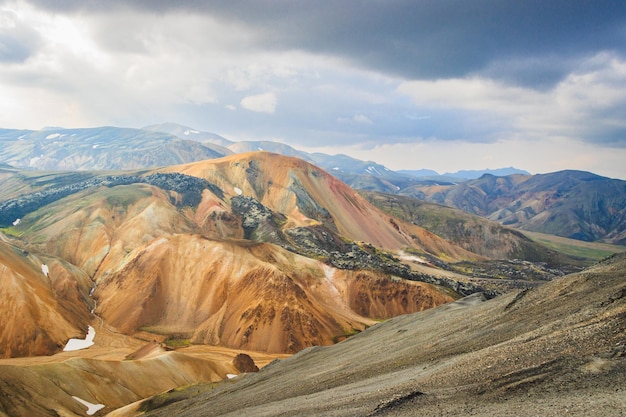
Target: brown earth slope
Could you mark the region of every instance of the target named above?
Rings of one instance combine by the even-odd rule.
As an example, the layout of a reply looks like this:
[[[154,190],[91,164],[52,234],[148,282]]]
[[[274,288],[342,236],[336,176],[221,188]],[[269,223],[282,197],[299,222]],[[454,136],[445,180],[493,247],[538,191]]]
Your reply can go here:
[[[295,352],[307,346],[330,344],[338,337],[361,330],[374,322],[369,318],[385,318],[411,311],[417,311],[451,301],[450,297],[441,294],[425,283],[395,282],[374,273],[339,271],[269,244],[239,244],[235,242],[218,242],[195,235],[176,235],[155,240],[133,251],[123,266],[109,271],[99,281],[95,295],[99,301],[96,313],[121,331],[130,334],[142,328],[162,334],[179,335],[194,342],[271,352]],[[377,296],[361,292],[357,298],[349,295],[359,291],[361,285],[381,294]]]
[[[477,295],[424,312],[394,318],[334,346],[312,348],[270,366],[257,373],[210,389],[201,387],[157,397],[125,411],[125,415],[170,416],[235,416],[244,415],[267,416],[366,416],[461,415],[515,416],[526,415],[622,416],[626,411],[626,254],[620,254],[583,272],[561,278],[535,289],[504,295],[486,302]]]
[[[60,350],[71,337],[83,337],[86,332],[90,318],[89,311],[93,303],[87,299],[92,285],[88,275],[70,264],[51,257],[38,257],[0,239],[0,322],[0,358],[45,355]],[[47,269],[48,274],[44,274],[43,268]]]
[[[374,205],[389,214],[424,228],[469,251],[494,259],[522,259],[534,262],[545,262],[551,265],[575,264],[577,261],[531,240],[519,231],[506,227],[497,222],[453,208],[405,196],[366,191],[360,191],[362,195]]]

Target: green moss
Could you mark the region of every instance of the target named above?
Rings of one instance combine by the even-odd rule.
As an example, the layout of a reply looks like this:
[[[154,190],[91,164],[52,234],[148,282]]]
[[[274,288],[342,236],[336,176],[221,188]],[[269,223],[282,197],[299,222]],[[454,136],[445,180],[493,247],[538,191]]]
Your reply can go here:
[[[357,334],[361,333],[361,330],[352,328],[345,330],[344,328],[344,333],[335,335],[332,338],[333,344],[335,344]]]
[[[585,242],[572,239],[568,239],[541,233],[521,231],[528,237],[534,241],[543,245],[548,248],[565,254],[575,258],[591,262],[595,262],[603,259],[613,254],[626,251],[626,247],[622,246],[595,242]]]
[[[191,341],[189,339],[169,338],[164,341],[164,342],[167,346],[173,348],[177,348],[189,346],[191,345]]]
[[[8,236],[13,237],[20,237],[23,233],[24,232],[17,229],[17,228],[13,226],[9,226],[9,227],[0,228],[0,232],[1,232]]]

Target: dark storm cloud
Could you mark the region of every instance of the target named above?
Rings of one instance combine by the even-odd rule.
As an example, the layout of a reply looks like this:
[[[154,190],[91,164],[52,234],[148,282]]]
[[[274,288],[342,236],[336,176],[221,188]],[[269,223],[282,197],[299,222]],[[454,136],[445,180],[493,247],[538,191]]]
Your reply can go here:
[[[0,12],[0,63],[19,63],[23,62],[31,56],[36,49],[39,43],[39,38],[36,32],[21,23],[16,15],[11,12]]]
[[[255,31],[259,46],[272,49],[298,49],[341,57],[361,66],[410,79],[425,79],[461,77],[471,74],[481,74],[505,81],[540,88],[553,85],[570,71],[568,64],[602,50],[608,50],[626,56],[626,8],[623,1],[606,0],[601,2],[563,0],[553,1],[540,0],[510,1],[486,0],[446,0],[434,2],[406,0],[366,1],[349,0],[339,1],[263,1],[241,0],[218,2],[185,0],[176,2],[144,0],[103,2],[95,1],[53,1],[33,0],[34,4],[58,11],[83,11],[98,10],[103,12],[112,8],[130,8],[157,13],[172,11],[209,14],[227,20],[242,23]]]

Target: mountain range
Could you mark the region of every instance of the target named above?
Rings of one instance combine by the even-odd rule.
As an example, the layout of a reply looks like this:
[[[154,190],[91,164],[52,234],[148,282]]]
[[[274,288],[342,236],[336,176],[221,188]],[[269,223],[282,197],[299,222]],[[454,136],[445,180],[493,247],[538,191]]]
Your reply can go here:
[[[453,207],[494,220],[511,227],[588,241],[596,241],[618,244],[625,243],[626,219],[623,212],[626,199],[626,182],[602,177],[590,173],[570,171],[533,175],[515,168],[475,171],[461,171],[440,175],[430,170],[408,171],[394,171],[372,161],[362,161],[346,155],[333,155],[303,152],[285,144],[267,141],[234,142],[215,134],[172,123],[166,123],[138,129],[107,127],[83,129],[50,128],[42,131],[12,130],[0,130],[0,162],[16,168],[46,170],[112,170],[150,168],[184,163],[261,150],[299,158],[320,167],[355,189],[408,196]]]
[[[615,244],[626,244],[626,181],[605,178],[591,173],[576,171],[561,171],[556,173],[532,175],[515,175],[500,177],[486,174],[477,179],[458,184],[418,185],[402,190],[401,194],[461,209],[467,212],[482,216],[508,226],[531,231],[535,231],[587,241],[602,241]]]
[[[305,416],[347,409],[318,393],[340,387],[333,379],[372,391],[372,387],[406,370],[418,378],[433,377],[423,390],[408,389],[410,383],[400,377],[401,386],[389,385],[381,395],[353,391],[370,415],[394,415],[428,392],[443,398],[452,385],[431,385],[438,377],[456,385],[453,374],[435,372],[493,351],[500,361],[474,389],[458,388],[467,405],[471,395],[493,388],[488,378],[510,381],[495,388],[516,387],[529,379],[562,393],[542,379],[572,373],[575,366],[590,367],[602,390],[621,368],[621,350],[606,352],[610,344],[619,341],[623,311],[623,257],[618,256],[581,274],[565,275],[589,265],[589,260],[563,254],[495,220],[425,201],[400,194],[423,193],[422,199],[451,194],[458,184],[423,181],[342,155],[306,154],[273,142],[232,142],[217,135],[169,124],[139,130],[114,128],[0,132],[4,165],[0,166],[0,319],[0,415],[83,415],[86,402],[114,415],[135,415],[142,412],[172,413],[158,408],[208,390],[215,385],[195,385],[192,391],[177,391],[183,385],[218,382],[233,377],[242,402],[231,412],[273,415],[287,411],[263,406],[306,396],[323,398],[329,409],[301,407]],[[594,189],[599,197],[578,214],[619,207],[620,184],[586,173],[555,173],[544,177],[519,174],[503,177],[488,175],[464,183],[477,206],[479,191],[504,197],[525,186],[516,207],[542,194],[545,210],[572,206]],[[512,367],[510,345],[536,336],[542,341],[537,347],[554,353],[543,363],[530,356]],[[598,325],[587,335],[603,341],[576,345],[572,361],[555,347],[567,341],[579,341],[590,322]],[[247,392],[234,377],[275,361],[258,380],[239,377],[262,390]],[[292,353],[293,374],[299,382],[273,374]],[[619,238],[621,220],[594,224]],[[410,364],[424,365],[415,348],[436,364],[424,375]],[[271,382],[287,387],[277,396],[263,391]],[[376,357],[370,372],[352,360]],[[540,299],[544,298],[561,306],[553,315]],[[174,388],[178,394],[141,401]],[[261,394],[260,410],[249,404],[253,396]],[[218,415],[225,412],[223,404],[210,398]],[[325,350],[340,341],[349,350]],[[308,369],[321,359],[330,368]],[[193,416],[197,406],[191,403],[183,407]],[[476,327],[471,327],[458,317],[472,318]],[[594,296],[581,297],[597,285]],[[353,188],[339,178],[351,178]]]
[[[113,409],[185,383],[219,380],[238,372],[231,361],[236,352],[254,352],[255,357],[276,357],[312,346],[332,344],[391,317],[434,307],[482,290],[481,281],[436,267],[432,262],[479,261],[484,259],[419,227],[378,210],[347,185],[322,170],[302,160],[265,152],[257,152],[150,170],[115,172],[60,172],[22,171],[11,168],[2,170],[2,214],[13,221],[5,221],[0,248],[0,267],[2,271],[0,315],[6,324],[0,331],[0,380],[11,397],[0,400],[0,410],[10,415],[52,415],[61,408],[66,415],[78,414],[81,406],[72,396],[90,401],[96,391],[98,401]],[[70,340],[89,340],[96,345],[77,352],[65,351]],[[46,397],[26,406],[24,400],[33,396],[33,380]],[[100,389],[99,377],[112,381],[107,389]],[[229,353],[216,357],[216,348]],[[135,365],[123,362],[131,357]]]

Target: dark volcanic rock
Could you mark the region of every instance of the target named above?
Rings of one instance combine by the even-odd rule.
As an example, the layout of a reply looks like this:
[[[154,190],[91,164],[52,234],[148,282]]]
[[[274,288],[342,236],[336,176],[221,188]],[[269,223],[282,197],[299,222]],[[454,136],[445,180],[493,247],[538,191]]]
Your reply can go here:
[[[249,355],[243,353],[239,353],[233,360],[233,364],[238,371],[243,373],[258,372],[259,370],[258,366],[256,365],[254,361]]]

